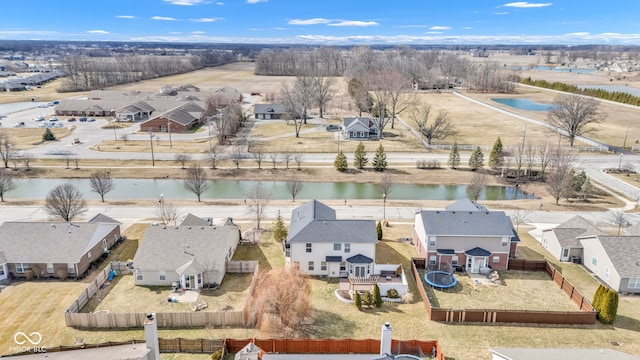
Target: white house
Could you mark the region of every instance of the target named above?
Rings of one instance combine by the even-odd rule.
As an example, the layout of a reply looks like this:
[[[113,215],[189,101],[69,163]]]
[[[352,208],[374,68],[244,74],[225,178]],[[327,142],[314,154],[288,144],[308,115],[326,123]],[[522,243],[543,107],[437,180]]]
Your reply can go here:
[[[541,245],[545,248],[557,259],[561,261],[571,261],[572,259],[582,258],[583,254],[583,246],[579,239],[586,236],[605,234],[589,221],[580,216],[576,216],[553,228],[542,230]]]
[[[171,286],[174,282],[179,282],[181,287],[187,289],[198,289],[210,284],[220,284],[224,278],[226,262],[231,260],[239,242],[240,234],[238,227],[231,225],[223,226],[178,226],[174,227],[156,226],[150,226],[145,233],[133,261],[135,280],[135,285],[158,286]]]
[[[640,293],[640,236],[593,235],[588,237],[581,238],[580,243],[582,244],[584,253],[583,264],[601,281],[614,290],[622,292]]]

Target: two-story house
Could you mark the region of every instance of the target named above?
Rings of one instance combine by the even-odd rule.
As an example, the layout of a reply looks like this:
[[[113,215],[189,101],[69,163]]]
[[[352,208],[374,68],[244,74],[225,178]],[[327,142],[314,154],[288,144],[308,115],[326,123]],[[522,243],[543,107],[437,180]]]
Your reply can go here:
[[[490,211],[474,202],[467,199],[463,199],[449,206],[444,210],[421,211],[416,213],[414,228],[414,245],[421,256],[427,259],[427,268],[432,269],[440,269],[449,271],[462,268],[471,273],[478,273],[490,268],[496,270],[507,270],[509,258],[515,256],[516,248],[519,239],[510,218],[502,211]]]
[[[374,265],[376,250],[377,237],[374,220],[337,219],[335,210],[316,200],[312,200],[294,209],[292,213],[289,232],[285,247],[285,253],[287,262],[298,266],[303,273],[316,276],[341,277],[354,276],[352,277],[366,278],[374,273]]]

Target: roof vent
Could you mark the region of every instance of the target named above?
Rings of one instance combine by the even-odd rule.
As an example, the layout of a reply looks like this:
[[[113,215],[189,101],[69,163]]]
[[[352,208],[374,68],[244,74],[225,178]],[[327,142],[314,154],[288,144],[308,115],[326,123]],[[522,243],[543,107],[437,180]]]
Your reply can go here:
[[[191,229],[191,226],[188,226],[187,229]],[[176,226],[176,228],[177,228],[177,227]]]

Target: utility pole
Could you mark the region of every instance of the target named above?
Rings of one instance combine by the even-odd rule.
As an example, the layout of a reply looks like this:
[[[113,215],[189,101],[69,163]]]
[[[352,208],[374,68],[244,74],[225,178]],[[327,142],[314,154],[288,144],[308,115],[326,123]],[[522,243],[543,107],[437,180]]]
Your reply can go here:
[[[150,140],[151,152],[152,162],[152,166],[155,166],[154,154],[153,143],[153,137],[154,137],[151,127],[149,130]]]
[[[629,128],[630,124],[628,124],[627,127],[625,135],[622,149],[624,150],[626,146],[627,137],[628,137]]]

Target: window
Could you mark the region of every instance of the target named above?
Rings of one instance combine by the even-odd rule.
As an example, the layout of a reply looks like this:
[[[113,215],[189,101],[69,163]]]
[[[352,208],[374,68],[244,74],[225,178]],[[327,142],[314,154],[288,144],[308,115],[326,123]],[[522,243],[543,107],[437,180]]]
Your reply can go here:
[[[633,289],[640,288],[640,277],[636,277],[638,278],[630,278],[629,281],[628,288]]]
[[[311,253],[312,251],[312,244],[310,243],[306,243],[306,251],[307,253]]]
[[[429,236],[429,246],[435,246],[436,244],[436,237],[434,236]]]
[[[321,269],[322,271],[326,271],[327,269],[327,265],[326,261],[322,261],[321,264]]]
[[[344,243],[344,252],[346,253],[350,253],[350,243],[346,243],[345,245]]]
[[[562,256],[563,258],[567,258],[569,254],[569,248],[564,248],[563,250],[563,254]]]
[[[452,256],[452,260],[451,262],[452,266],[458,266],[458,256]]]
[[[159,270],[158,272],[159,276],[159,280],[166,280],[166,271],[163,270]]]
[[[30,268],[29,265],[30,264],[20,263],[16,263],[16,272],[19,273],[23,273]]]
[[[333,250],[336,251],[341,251],[341,244],[339,243],[334,243],[333,246]]]
[[[430,256],[429,260],[429,264],[431,265],[435,265],[436,263],[436,258],[438,258],[434,255],[435,256]]]
[[[309,261],[308,264],[308,271],[314,271],[314,261]]]
[[[68,273],[73,274],[77,273],[76,272],[75,268],[75,264],[73,263],[68,263],[67,266]]]
[[[340,265],[340,271],[346,271],[346,264],[345,262],[341,262]]]
[[[494,263],[499,263],[500,261],[500,257],[498,256],[493,256],[492,261]]]
[[[604,275],[606,279],[609,279],[610,274],[610,270],[608,266],[607,268],[606,266]]]
[[[136,276],[136,279],[139,280],[143,280],[143,276],[140,274]]]
[[[52,274],[53,274],[55,270],[54,271],[54,267],[53,263],[47,263],[46,265],[47,269],[47,273]]]
[[[365,132],[360,132],[360,137],[365,137]]]
[[[593,266],[597,266],[598,261],[596,257],[594,257],[596,256],[592,257],[591,262]]]
[[[503,238],[501,244],[502,247],[506,247],[508,244],[508,240],[507,238]]]
[[[202,283],[202,278],[201,274],[198,274],[197,277],[197,283],[201,285]]]

